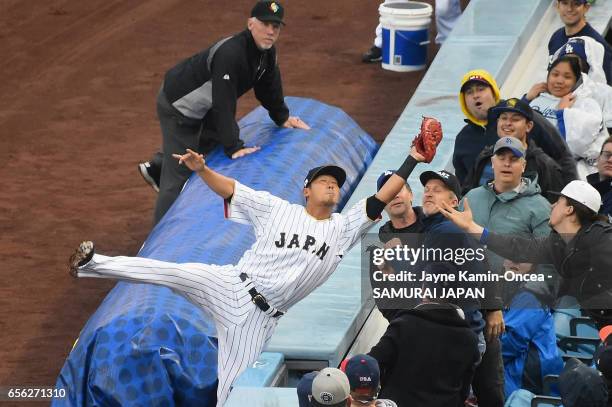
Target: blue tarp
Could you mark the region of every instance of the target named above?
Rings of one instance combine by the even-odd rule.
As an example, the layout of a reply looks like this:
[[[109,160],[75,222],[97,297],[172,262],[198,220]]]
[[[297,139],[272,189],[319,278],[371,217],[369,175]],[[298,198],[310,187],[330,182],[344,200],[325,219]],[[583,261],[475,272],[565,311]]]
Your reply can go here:
[[[175,292],[160,286],[121,282],[113,289],[82,330],[79,339],[60,372],[56,386],[67,390],[67,398],[54,401],[55,406],[109,405],[152,406],[190,405],[199,406],[214,405],[216,397],[216,343],[214,327],[209,317],[199,308]],[[303,181],[308,169],[327,163],[340,164],[347,172],[347,181],[342,189],[341,209],[373,158],[378,146],[352,119],[339,109],[313,100],[287,97],[286,101],[293,115],[298,115],[313,128],[309,131],[278,128],[269,118],[266,110],[260,107],[240,120],[241,137],[249,145],[261,145],[261,151],[235,161],[229,160],[219,148],[208,155],[207,162],[210,167],[253,188],[267,191],[292,202],[303,203],[302,191]],[[197,176],[192,176],[177,201],[151,233],[138,256],[174,262],[198,262],[216,264],[235,264],[255,239],[250,227],[224,220],[222,201]]]

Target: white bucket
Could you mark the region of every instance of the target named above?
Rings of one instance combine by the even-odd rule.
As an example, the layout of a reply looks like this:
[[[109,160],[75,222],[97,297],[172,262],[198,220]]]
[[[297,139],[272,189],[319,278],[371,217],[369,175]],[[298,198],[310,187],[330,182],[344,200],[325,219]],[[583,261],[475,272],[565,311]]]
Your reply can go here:
[[[426,68],[427,56],[428,32],[433,11],[432,7],[427,3],[412,1],[405,2],[389,2],[379,5],[380,22],[382,29],[383,46],[382,51],[382,68],[389,70],[403,72],[420,70]]]

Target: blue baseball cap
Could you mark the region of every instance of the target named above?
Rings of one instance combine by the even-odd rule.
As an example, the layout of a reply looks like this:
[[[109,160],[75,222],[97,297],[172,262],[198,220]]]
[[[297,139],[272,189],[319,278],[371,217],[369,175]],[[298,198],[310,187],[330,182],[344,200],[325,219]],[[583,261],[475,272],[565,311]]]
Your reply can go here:
[[[378,362],[371,356],[363,354],[358,354],[348,360],[345,367],[345,372],[349,380],[351,392],[368,396],[377,394],[380,383],[380,372]]]
[[[494,147],[493,153],[495,154],[499,151],[505,149],[509,149],[515,156],[520,158],[525,157],[526,151],[521,141],[516,138],[512,137],[501,137],[496,143]]]
[[[299,407],[311,407],[312,388],[312,384],[314,379],[318,373],[317,371],[315,371],[304,374],[298,383],[297,388],[297,393],[298,397]]]
[[[395,172],[394,170],[386,170],[378,177],[377,182],[377,191],[381,191],[380,190],[387,181]]]
[[[572,55],[570,54],[577,55],[581,59],[586,62],[587,58],[585,44],[584,40],[580,38],[571,38],[558,50],[559,54],[558,57],[561,57],[565,55]]]
[[[394,170],[386,170],[378,177],[377,182],[377,191],[379,191],[391,176],[392,175],[396,173],[396,171]],[[406,182],[406,186],[411,192],[411,189],[410,185]]]

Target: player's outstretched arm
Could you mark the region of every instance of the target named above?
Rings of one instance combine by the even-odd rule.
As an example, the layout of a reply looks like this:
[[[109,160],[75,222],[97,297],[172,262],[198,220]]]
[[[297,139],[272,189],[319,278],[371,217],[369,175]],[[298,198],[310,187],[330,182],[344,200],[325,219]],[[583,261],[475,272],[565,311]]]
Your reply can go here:
[[[204,182],[216,193],[224,199],[228,199],[234,194],[235,180],[231,178],[222,175],[214,171],[206,166],[203,155],[196,152],[190,149],[187,149],[185,155],[173,154],[174,158],[178,159],[179,163],[185,165],[191,170],[197,173]]]
[[[409,155],[404,163],[396,173],[392,175],[379,191],[377,193],[375,197],[386,204],[395,198],[405,184],[408,177],[416,165],[416,164],[425,160],[425,158],[417,151],[415,147],[412,147]]]

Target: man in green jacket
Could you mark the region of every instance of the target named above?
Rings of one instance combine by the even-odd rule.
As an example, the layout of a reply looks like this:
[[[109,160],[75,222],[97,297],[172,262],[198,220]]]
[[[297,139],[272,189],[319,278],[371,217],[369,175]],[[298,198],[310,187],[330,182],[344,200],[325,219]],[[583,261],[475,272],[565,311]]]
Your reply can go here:
[[[559,374],[562,363],[556,349],[555,333],[550,310],[541,304],[550,302],[555,290],[547,285],[548,278],[545,282],[521,283],[503,281],[504,304],[512,306],[505,308],[501,329],[488,333],[487,350],[498,349],[500,370],[502,355],[505,380],[504,386],[506,398],[517,388],[526,388],[537,394],[542,392],[542,379],[544,374]],[[523,145],[518,139],[511,137],[502,137],[495,143],[491,160],[494,177],[492,181],[469,192],[466,196],[471,204],[474,221],[497,233],[503,234],[539,237],[550,234],[549,220],[550,204],[540,193],[540,185],[523,176],[526,166],[526,151]],[[488,250],[487,257],[492,271],[501,274],[506,270],[511,270],[517,273],[531,272],[534,267],[527,263],[514,263]],[[551,266],[541,265],[534,272],[548,275],[555,272]],[[506,327],[506,334],[498,339]],[[532,369],[531,366],[538,366],[542,369]],[[532,347],[535,352],[530,352]]]

